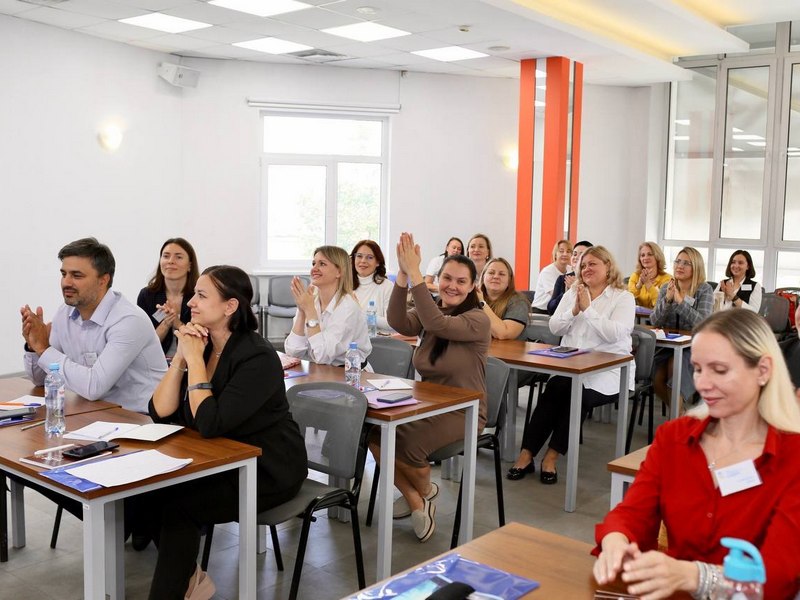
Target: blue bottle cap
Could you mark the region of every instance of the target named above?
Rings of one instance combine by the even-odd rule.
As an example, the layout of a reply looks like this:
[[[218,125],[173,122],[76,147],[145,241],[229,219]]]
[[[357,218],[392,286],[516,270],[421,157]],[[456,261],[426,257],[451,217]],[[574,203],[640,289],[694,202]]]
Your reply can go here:
[[[723,563],[723,570],[725,578],[736,581],[765,583],[766,579],[765,572],[765,567],[759,551],[754,545],[747,541],[730,537],[726,537],[721,539],[721,544],[730,550]]]
[[[50,371],[59,371],[60,369],[60,365],[61,364],[53,362],[55,363],[50,363],[48,368],[49,368]]]
[[[353,349],[357,349],[358,347],[357,342],[352,342],[349,344],[349,348],[352,350]]]

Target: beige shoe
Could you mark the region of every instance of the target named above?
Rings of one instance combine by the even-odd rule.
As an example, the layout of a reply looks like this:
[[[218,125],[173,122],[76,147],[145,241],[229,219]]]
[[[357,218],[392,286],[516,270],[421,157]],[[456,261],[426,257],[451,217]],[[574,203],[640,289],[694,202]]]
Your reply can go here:
[[[215,586],[208,573],[202,571],[198,564],[195,572],[192,576],[185,596],[185,600],[210,600],[213,596],[216,590]]]
[[[401,519],[410,516],[412,512],[405,497],[401,495],[398,499],[394,501],[393,508],[393,519]],[[438,496],[439,492],[439,486],[435,482],[431,482],[431,487],[429,492],[423,499],[432,500]]]
[[[423,509],[412,512],[411,519],[414,531],[417,537],[420,542],[426,542],[433,534],[435,530],[435,523],[434,518],[436,506],[430,500],[424,499]]]

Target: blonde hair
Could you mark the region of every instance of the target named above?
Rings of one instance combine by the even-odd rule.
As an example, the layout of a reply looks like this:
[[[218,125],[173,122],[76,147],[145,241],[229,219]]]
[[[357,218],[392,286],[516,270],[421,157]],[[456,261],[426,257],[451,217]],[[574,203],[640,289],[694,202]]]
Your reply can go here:
[[[515,288],[514,274],[513,269],[510,264],[506,259],[498,257],[488,260],[480,276],[480,288],[487,304],[490,308],[498,317],[502,319],[512,298],[519,295]],[[495,262],[499,262],[503,264],[507,270],[509,278],[508,286],[504,292],[495,300],[490,300],[484,282],[484,277],[489,267]]]
[[[765,319],[754,312],[737,308],[732,310],[716,312],[699,324],[694,331],[695,336],[702,332],[713,332],[722,336],[730,343],[736,353],[743,358],[746,364],[751,367],[756,367],[762,357],[769,357],[772,362],[772,371],[759,396],[758,409],[760,416],[770,425],[785,432],[800,433],[800,409],[783,355],[772,331]],[[704,404],[688,413],[697,418],[705,418],[708,414],[708,407]]]
[[[607,278],[607,285],[617,289],[627,289],[623,284],[622,275],[616,262],[612,254],[603,246],[594,246],[585,250],[581,257],[576,274],[575,285],[579,283],[583,284],[582,275],[582,270],[580,266],[587,256],[594,256],[604,263],[608,269]]]
[[[692,276],[689,290],[683,290],[678,280],[673,276],[675,284],[682,293],[689,296],[695,297],[698,287],[706,281],[705,267],[703,258],[699,251],[692,247],[684,247],[679,251],[677,256],[681,253],[686,253],[692,265]]]
[[[643,247],[648,247],[651,251],[657,263],[657,271],[660,276],[666,273],[666,260],[662,250],[657,243],[646,241],[639,245],[637,252],[637,260],[635,270],[636,273],[641,273],[642,267],[639,256]]]
[[[570,241],[566,239],[561,239],[563,240],[558,240],[555,244],[553,248],[552,253],[553,262],[556,262],[557,260],[559,245],[566,244],[569,250],[567,250],[571,253],[573,249],[573,245]]]
[[[479,238],[483,239],[486,243],[488,254],[487,260],[493,257],[491,240],[484,234],[480,233],[476,233],[468,240],[467,247],[463,247],[462,243],[463,254],[468,256],[468,250],[469,246],[474,239]]]
[[[340,275],[336,293],[336,302],[335,306],[337,306],[345,295],[353,295],[353,279],[350,255],[342,248],[330,245],[326,245],[315,248],[312,256],[320,253],[339,269]]]

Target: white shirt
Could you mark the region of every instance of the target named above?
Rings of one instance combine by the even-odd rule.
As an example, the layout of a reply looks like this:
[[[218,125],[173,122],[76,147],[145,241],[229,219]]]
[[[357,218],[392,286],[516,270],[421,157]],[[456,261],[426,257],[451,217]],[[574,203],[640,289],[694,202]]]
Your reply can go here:
[[[576,293],[574,287],[566,291],[554,315],[550,318],[549,325],[551,332],[562,337],[562,345],[618,354],[631,354],[632,348],[631,333],[634,327],[635,315],[635,300],[630,291],[608,287],[593,301],[587,309],[573,316],[572,311],[575,305]],[[583,380],[583,386],[606,395],[619,394],[620,368],[610,371],[586,375]],[[635,364],[631,362],[629,368],[629,389],[633,390],[635,386]]]
[[[425,272],[426,276],[434,276],[434,281],[438,281],[438,274],[441,268],[445,258],[445,256],[441,254],[433,258],[429,263]]]
[[[748,302],[742,301],[740,308],[746,309],[754,312],[758,312],[760,308],[762,300],[762,286],[754,281],[752,284],[747,284],[743,281],[741,285],[743,286],[752,285],[752,291]],[[723,298],[719,310],[727,310],[735,307],[733,302],[726,299],[723,293]],[[718,292],[722,293],[720,282],[714,290],[715,295]],[[740,287],[735,290],[738,294]]]
[[[382,332],[393,333],[394,331],[389,325],[385,315],[394,285],[390,280],[385,279],[379,284],[374,281],[372,276],[366,277],[358,276],[359,286],[354,293],[360,305],[366,316],[370,301],[374,301],[377,318],[377,322],[378,330]]]
[[[343,366],[350,342],[356,342],[363,364],[372,351],[365,316],[358,303],[352,295],[346,295],[336,305],[337,295],[330,301],[324,311],[321,308],[319,297],[315,295],[315,307],[319,317],[321,331],[309,337],[291,332],[285,342],[285,352],[291,356],[321,364],[329,364],[335,366]],[[298,311],[294,318],[294,325],[298,322],[301,313]]]
[[[551,264],[543,268],[539,274],[536,285],[534,299],[531,307],[543,310],[547,310],[547,306],[551,298],[557,278],[562,274],[553,262]]]

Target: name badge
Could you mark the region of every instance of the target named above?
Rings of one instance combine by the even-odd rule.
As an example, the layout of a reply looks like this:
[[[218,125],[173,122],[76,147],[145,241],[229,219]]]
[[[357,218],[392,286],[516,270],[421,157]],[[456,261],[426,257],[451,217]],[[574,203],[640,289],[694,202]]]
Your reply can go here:
[[[685,296],[684,301],[690,306],[694,306],[695,302],[695,298],[690,296]]]
[[[95,363],[98,357],[97,358],[97,353],[93,352],[86,352],[88,353],[84,353],[84,361],[86,366],[92,367]]]
[[[716,478],[722,497],[760,485],[762,481],[757,471],[753,460],[747,460],[730,466],[714,470],[714,474]]]
[[[753,289],[753,285],[751,284],[743,284],[740,286],[740,290],[743,291],[752,291]]]

